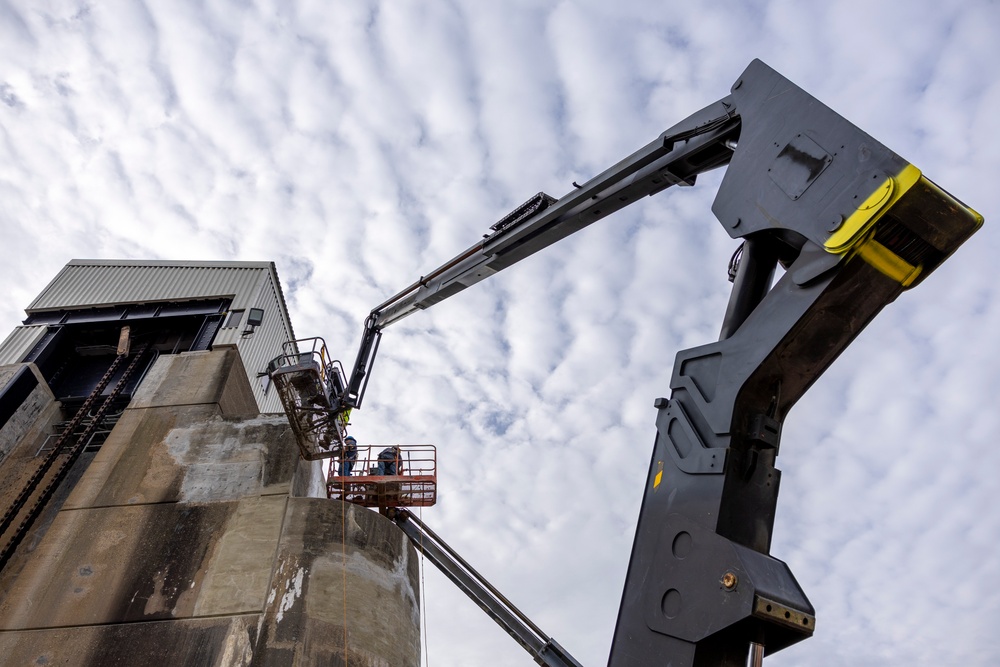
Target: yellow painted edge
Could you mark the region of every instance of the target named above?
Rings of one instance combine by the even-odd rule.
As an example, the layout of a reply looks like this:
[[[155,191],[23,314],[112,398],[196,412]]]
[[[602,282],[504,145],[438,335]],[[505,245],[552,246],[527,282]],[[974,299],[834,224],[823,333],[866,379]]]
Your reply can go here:
[[[839,229],[826,240],[824,246],[827,251],[836,254],[843,254],[861,239],[865,232],[921,178],[921,171],[909,163],[894,177],[888,177],[877,186],[857,210],[843,223]],[[888,183],[891,195],[879,206],[880,201],[884,196],[883,191]]]
[[[935,183],[929,179],[923,178],[926,187],[937,192],[941,198],[953,201],[971,215],[976,224],[977,231],[984,223],[984,217],[977,211],[968,206],[943,189]]]
[[[977,211],[971,208],[966,206],[965,208],[972,214],[977,222],[977,229],[981,227],[984,223],[984,217]]]
[[[867,263],[889,278],[898,282],[904,287],[910,286],[920,274],[923,267],[911,265],[884,246],[873,239],[869,239],[858,246],[857,254]]]

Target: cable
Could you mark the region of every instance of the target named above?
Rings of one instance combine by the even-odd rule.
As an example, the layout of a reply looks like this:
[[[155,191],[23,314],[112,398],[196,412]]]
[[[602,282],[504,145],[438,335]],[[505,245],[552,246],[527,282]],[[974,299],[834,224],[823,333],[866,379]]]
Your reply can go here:
[[[733,254],[729,262],[728,269],[728,279],[730,283],[734,282],[737,275],[744,248],[745,242],[743,242],[738,247]]]
[[[346,489],[341,502],[342,516],[342,550],[343,596],[344,652],[344,667],[348,667],[348,639],[347,616],[347,565],[346,542],[346,514],[350,506],[346,501]]]
[[[424,576],[425,568],[425,564],[423,538],[424,534],[421,530],[420,537],[420,580],[421,595],[420,599],[421,605],[421,621],[423,626],[424,642],[424,661],[425,667],[429,667],[429,646],[427,632],[426,601],[426,589]],[[418,505],[418,510],[419,518],[422,524],[422,505]]]

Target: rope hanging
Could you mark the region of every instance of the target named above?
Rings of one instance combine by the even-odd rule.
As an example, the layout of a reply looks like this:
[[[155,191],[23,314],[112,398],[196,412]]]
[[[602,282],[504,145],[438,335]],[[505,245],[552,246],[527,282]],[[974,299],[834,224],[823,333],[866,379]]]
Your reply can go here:
[[[348,640],[347,621],[347,566],[346,543],[346,514],[350,506],[346,501],[346,492],[345,499],[342,503],[342,564],[343,586],[343,618],[344,632],[343,636],[344,652],[343,667],[348,667],[348,648],[347,644]]]
[[[420,556],[419,567],[420,571],[421,615],[421,623],[423,627],[424,641],[424,661],[425,667],[429,667],[429,646],[427,634],[426,599],[426,589],[424,577],[425,567],[424,549],[423,540],[424,534],[422,530],[420,533]],[[418,506],[418,517],[422,524],[422,506]]]

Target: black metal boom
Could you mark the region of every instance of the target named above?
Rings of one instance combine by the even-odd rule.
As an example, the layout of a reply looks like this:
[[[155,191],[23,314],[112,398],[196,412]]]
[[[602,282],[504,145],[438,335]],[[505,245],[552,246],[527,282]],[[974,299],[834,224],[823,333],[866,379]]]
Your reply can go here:
[[[540,192],[493,225],[482,240],[375,307],[366,320],[360,348],[340,406],[344,411],[361,406],[382,331],[386,327],[415,312],[430,307],[636,201],[675,185],[688,186],[695,184],[697,175],[724,165],[731,159],[740,123],[727,98],[706,108],[666,131],[654,141],[557,200]]]
[[[570,654],[538,627],[433,531],[407,509],[389,509],[388,515],[401,529],[415,547],[527,651],[539,665],[550,667],[582,667]]]
[[[425,309],[643,197],[676,185],[693,185],[698,174],[728,164],[712,210],[729,234],[744,243],[719,341],[677,353],[668,396],[655,400],[657,432],[609,660],[610,667],[636,667],[648,665],[744,667],[748,654],[773,653],[813,634],[815,612],[786,564],[769,555],[780,477],[775,465],[783,422],[791,407],[885,305],[922,280],[982,225],[982,217],[924,177],[915,167],[764,64],[754,60],[727,95],[664,132],[659,138],[556,201],[541,193],[493,226],[484,239],[375,308],[367,319],[362,346],[341,405],[344,410],[360,406],[382,328],[417,310]],[[785,271],[772,287],[778,265]]]

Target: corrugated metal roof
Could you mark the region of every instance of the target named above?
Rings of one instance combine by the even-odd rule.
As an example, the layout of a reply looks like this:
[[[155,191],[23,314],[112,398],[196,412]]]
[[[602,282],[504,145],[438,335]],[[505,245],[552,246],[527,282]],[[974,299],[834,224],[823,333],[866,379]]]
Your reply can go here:
[[[48,327],[44,325],[38,326],[17,326],[0,346],[0,365],[19,363],[34,347],[46,332]]]
[[[235,299],[231,307],[235,309],[247,307],[258,292],[262,281],[269,272],[273,275],[273,262],[187,262],[165,261],[147,262],[131,260],[73,260],[65,266],[26,310],[29,314],[42,311],[176,300],[186,300],[210,297],[227,297]]]

